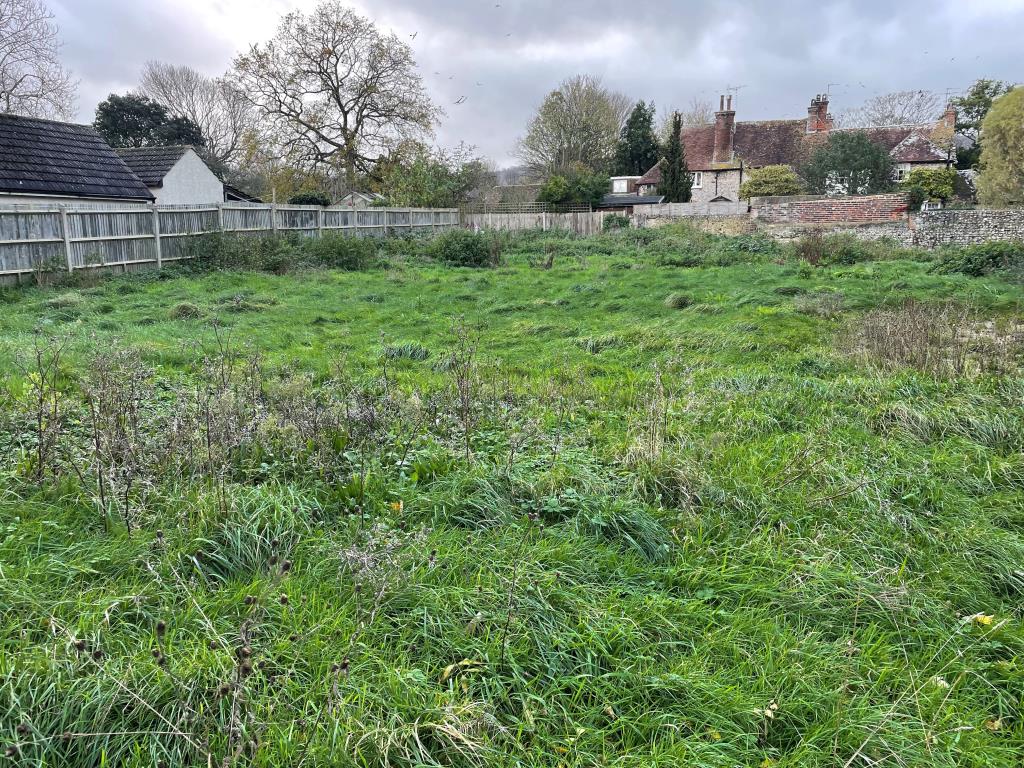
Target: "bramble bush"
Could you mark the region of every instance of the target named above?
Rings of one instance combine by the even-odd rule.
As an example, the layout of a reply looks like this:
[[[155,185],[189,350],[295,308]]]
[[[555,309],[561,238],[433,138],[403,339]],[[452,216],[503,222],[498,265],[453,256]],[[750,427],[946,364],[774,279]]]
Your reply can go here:
[[[501,247],[501,238],[485,233],[476,233],[463,229],[453,229],[439,235],[426,246],[426,254],[432,259],[451,266],[472,267],[476,268],[496,266],[500,259]]]
[[[983,276],[999,271],[1024,271],[1024,241],[1000,242],[996,241],[973,245],[943,249],[940,253],[939,260],[931,270],[938,274],[951,274],[956,273],[972,276]]]

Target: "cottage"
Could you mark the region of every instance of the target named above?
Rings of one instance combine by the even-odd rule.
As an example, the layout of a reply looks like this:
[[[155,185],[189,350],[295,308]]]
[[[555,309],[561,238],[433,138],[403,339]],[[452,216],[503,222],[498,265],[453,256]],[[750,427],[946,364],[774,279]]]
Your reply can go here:
[[[155,197],[152,193],[93,128],[87,126],[0,113],[0,203],[9,204],[83,202],[114,202],[151,203]]]
[[[717,199],[738,201],[740,187],[750,170],[769,165],[788,165],[798,169],[835,130],[859,130],[891,154],[895,167],[895,180],[902,180],[914,168],[944,168],[953,165],[956,159],[952,141],[956,112],[950,107],[939,121],[931,125],[909,125],[854,129],[834,128],[827,95],[818,95],[812,100],[805,119],[736,122],[731,97],[722,96],[714,124],[684,128],[681,136],[693,181],[692,201],[707,202]],[[636,188],[639,195],[653,194],[661,180],[660,167],[656,165],[637,181]]]
[[[186,145],[118,149],[117,153],[148,188],[159,205],[220,203],[225,201],[224,185],[191,146]]]

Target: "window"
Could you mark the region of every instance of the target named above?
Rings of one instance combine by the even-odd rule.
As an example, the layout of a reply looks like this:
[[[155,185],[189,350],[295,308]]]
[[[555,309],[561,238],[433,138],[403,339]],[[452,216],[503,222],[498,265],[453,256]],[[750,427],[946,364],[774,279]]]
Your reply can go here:
[[[703,182],[703,171],[696,171],[691,173],[692,187],[695,188],[702,188]]]
[[[907,178],[908,174],[908,170],[903,167],[897,167],[894,172],[894,177],[896,181],[902,182]]]

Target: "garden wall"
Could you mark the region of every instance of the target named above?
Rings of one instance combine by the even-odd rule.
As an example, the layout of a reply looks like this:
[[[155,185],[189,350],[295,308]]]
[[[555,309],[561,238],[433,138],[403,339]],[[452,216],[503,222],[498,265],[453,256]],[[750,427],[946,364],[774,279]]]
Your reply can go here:
[[[908,211],[908,199],[904,193],[842,197],[814,196],[757,197],[750,200],[751,216],[759,222],[770,224],[791,224],[824,225],[839,223],[864,223],[905,219]]]
[[[955,209],[923,212],[910,217],[910,227],[913,232],[913,243],[921,247],[932,248],[944,245],[963,245],[996,240],[1024,240],[1024,208],[1006,209],[982,209],[960,210]]]

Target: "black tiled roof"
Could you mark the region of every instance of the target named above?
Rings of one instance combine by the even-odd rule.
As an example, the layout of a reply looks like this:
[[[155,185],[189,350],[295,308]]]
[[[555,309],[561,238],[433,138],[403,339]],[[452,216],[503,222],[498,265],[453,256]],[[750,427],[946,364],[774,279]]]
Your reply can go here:
[[[664,201],[664,196],[656,195],[650,195],[642,196],[634,194],[606,194],[596,207],[600,208],[660,204]]]
[[[119,156],[148,187],[161,187],[163,179],[172,168],[190,147],[186,145],[134,148],[120,148],[116,150]]]
[[[146,201],[154,199],[148,189],[95,130],[86,126],[0,113],[0,193],[35,194],[128,199]]]

